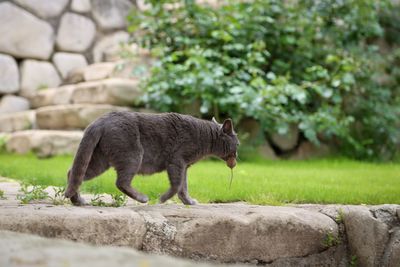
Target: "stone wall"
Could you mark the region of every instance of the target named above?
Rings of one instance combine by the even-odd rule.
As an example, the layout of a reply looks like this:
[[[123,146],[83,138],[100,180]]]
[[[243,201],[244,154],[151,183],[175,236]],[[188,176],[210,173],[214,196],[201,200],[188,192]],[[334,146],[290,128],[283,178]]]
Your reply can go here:
[[[115,58],[120,42],[128,42],[129,34],[125,31],[126,25],[126,17],[132,8],[136,8],[134,0],[10,0],[6,1],[0,0],[0,114],[26,110],[30,107],[29,99],[41,89],[57,87],[63,83],[71,70],[93,63],[111,60]]]

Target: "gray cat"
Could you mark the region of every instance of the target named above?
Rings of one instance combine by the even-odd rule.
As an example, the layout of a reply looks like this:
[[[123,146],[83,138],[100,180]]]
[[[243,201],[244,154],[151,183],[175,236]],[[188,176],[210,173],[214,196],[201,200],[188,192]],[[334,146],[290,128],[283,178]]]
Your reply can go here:
[[[135,174],[151,174],[167,170],[170,183],[170,189],[160,197],[160,203],[164,202],[172,197],[177,193],[181,201],[187,205],[193,205],[197,202],[189,197],[187,181],[187,168],[194,163],[208,155],[214,155],[224,160],[231,169],[236,166],[237,148],[239,141],[234,131],[232,120],[227,118],[221,125],[215,121],[208,121],[195,118],[191,116],[174,113],[150,114],[131,112],[111,112],[98,119],[88,126],[81,141],[72,166],[68,173],[68,186],[64,195],[71,200],[74,205],[85,205],[84,201],[80,196],[78,190],[83,180],[89,180],[101,174],[111,167],[115,168],[117,175],[116,185],[118,189],[130,197],[145,204],[149,198],[131,187],[131,182]]]

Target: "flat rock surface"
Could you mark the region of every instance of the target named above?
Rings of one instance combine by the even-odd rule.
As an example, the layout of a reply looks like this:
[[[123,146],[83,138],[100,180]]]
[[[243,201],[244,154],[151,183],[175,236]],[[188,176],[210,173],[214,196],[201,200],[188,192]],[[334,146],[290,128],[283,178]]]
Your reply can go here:
[[[35,122],[35,111],[31,110],[28,111],[14,112],[13,113],[3,114],[0,113],[0,132],[5,132],[9,133],[18,131],[27,130],[34,128],[36,123]]]
[[[250,205],[243,203],[219,204],[202,204],[194,206],[187,206],[173,203],[152,205],[140,204],[130,199],[125,206],[117,208],[92,206],[75,207],[64,201],[59,205],[55,205],[55,188],[46,188],[51,198],[22,205],[17,198],[20,187],[15,181],[0,178],[0,190],[5,192],[4,199],[0,199],[0,230],[5,230],[39,235],[44,237],[59,238],[99,245],[113,245],[137,249],[151,253],[164,254],[197,260],[206,260],[214,262],[259,264],[269,266],[349,266],[352,256],[356,256],[359,266],[396,266],[398,259],[400,232],[400,222],[396,215],[400,209],[400,205],[360,206],[336,205],[296,205],[283,207]],[[88,203],[94,195],[83,195]],[[102,199],[107,203],[112,203],[109,196]]]
[[[37,124],[39,129],[55,129],[59,130],[74,129],[82,129],[86,128],[89,124],[99,117],[109,112],[114,111],[126,111],[131,110],[128,108],[109,105],[79,104],[72,104],[70,105],[64,105],[50,106],[44,107],[37,109],[36,114],[36,118]]]
[[[283,207],[261,206],[242,204],[207,204],[188,207],[176,204],[154,205],[140,205],[130,204],[126,207],[112,208],[87,206],[83,207],[75,207],[68,205],[53,206],[50,200],[41,203],[22,205],[15,201],[18,186],[11,182],[0,184],[0,189],[6,192],[6,200],[0,200],[0,230],[7,230],[35,234],[47,237],[60,238],[87,242],[98,245],[112,245],[125,246],[159,254],[166,254],[199,260],[215,260],[221,262],[270,262],[282,258],[304,257],[324,252],[327,248],[324,242],[328,235],[338,238],[338,226],[334,220],[323,214],[294,207]]]
[[[71,98],[72,94],[76,87],[75,85],[65,85],[60,87],[45,89],[47,90],[41,90],[39,91],[29,99],[33,108],[37,108],[46,106],[71,104]]]
[[[53,239],[48,239],[31,235],[5,231],[0,231],[0,266],[18,267],[23,266],[42,266],[63,267],[67,266],[88,267],[94,266],[99,267],[108,267],[112,266],[125,267],[131,266],[148,267],[200,267],[223,266],[218,265],[186,261],[166,256],[150,255],[139,252],[132,249],[116,247],[96,247],[69,241]]]
[[[250,262],[254,261],[263,262],[271,262],[279,258],[300,257],[325,251],[324,241],[327,235],[338,236],[337,224],[325,215],[296,208],[284,207],[260,206],[241,204],[209,204],[190,207],[169,205],[165,206],[142,206],[135,208],[145,219],[148,228],[142,248],[147,251],[156,251],[180,256],[200,259],[205,258],[226,262]],[[154,237],[164,235],[163,240],[158,240]]]
[[[122,106],[132,106],[138,102],[143,93],[139,88],[138,83],[139,85],[139,80],[112,78],[106,80],[82,83],[78,85],[72,94],[71,99],[73,103],[81,103],[104,104],[108,104]]]
[[[74,154],[76,151],[83,135],[83,131],[68,131],[46,130],[26,130],[24,131],[18,131],[9,135],[6,142],[6,148],[8,152],[20,154],[25,154],[33,151],[38,157],[48,157],[56,155]]]
[[[138,87],[139,81],[134,79],[110,78],[107,79],[88,82],[84,82],[72,85],[66,85],[56,88],[52,88],[38,91],[34,96],[30,98],[32,106],[36,108],[55,105],[78,104],[107,104],[119,106],[132,106],[139,102],[140,98],[143,94],[142,90]]]

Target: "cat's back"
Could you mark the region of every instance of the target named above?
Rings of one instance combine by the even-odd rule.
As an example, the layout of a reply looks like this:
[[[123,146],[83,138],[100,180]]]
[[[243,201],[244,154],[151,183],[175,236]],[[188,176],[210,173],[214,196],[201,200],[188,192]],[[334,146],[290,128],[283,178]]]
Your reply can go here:
[[[111,112],[103,116],[93,123],[95,127],[99,127],[110,130],[111,129],[115,130],[118,129],[124,130],[129,129],[137,129],[142,134],[158,135],[160,134],[166,136],[191,129],[194,129],[200,127],[206,122],[200,119],[195,118],[189,115],[185,115],[171,112],[167,113],[148,113],[124,111],[117,111],[115,112]]]

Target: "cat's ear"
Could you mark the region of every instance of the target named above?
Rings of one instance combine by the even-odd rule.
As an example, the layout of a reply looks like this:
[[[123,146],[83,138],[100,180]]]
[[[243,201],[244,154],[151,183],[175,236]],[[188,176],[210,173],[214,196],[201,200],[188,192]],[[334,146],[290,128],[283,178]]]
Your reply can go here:
[[[233,123],[231,119],[226,119],[223,123],[222,128],[223,132],[227,134],[232,134],[233,132]]]
[[[219,124],[215,118],[216,117],[212,117],[212,122],[216,123],[218,126]]]

